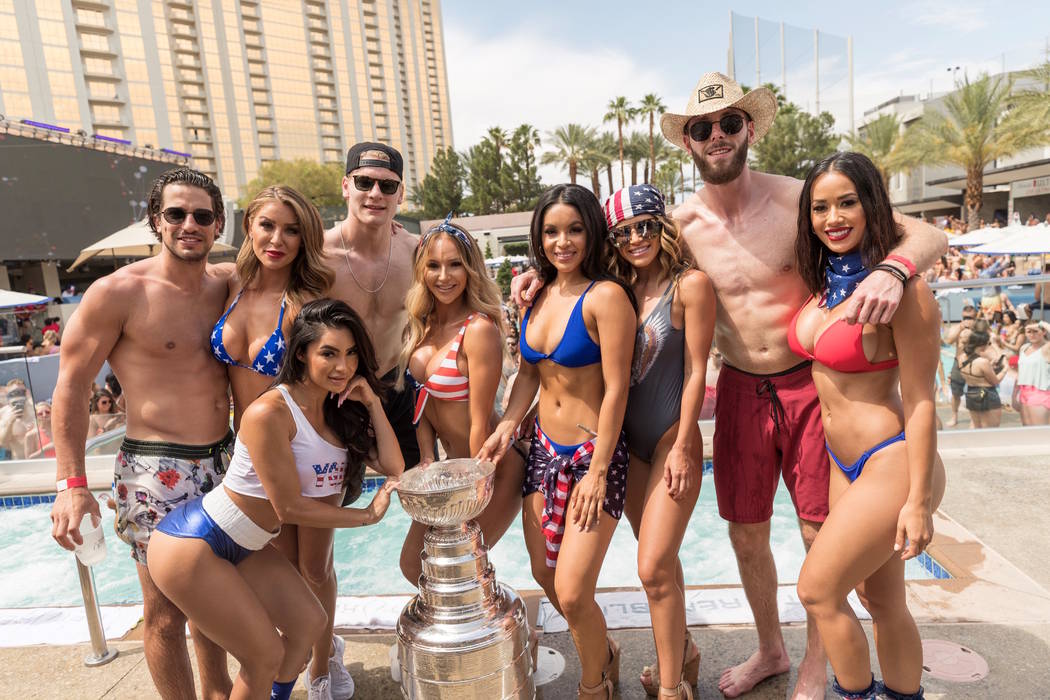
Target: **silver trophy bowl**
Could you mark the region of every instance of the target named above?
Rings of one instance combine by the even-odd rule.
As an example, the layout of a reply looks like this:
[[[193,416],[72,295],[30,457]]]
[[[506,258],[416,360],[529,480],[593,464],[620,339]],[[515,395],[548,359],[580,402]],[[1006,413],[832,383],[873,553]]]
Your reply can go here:
[[[401,477],[398,492],[403,508],[415,521],[428,525],[422,553],[423,573],[418,582],[420,592],[404,608],[397,625],[398,651],[403,697],[409,700],[526,700],[535,696],[525,605],[512,589],[497,582],[479,526],[472,520],[484,510],[492,496],[495,464],[471,459],[453,459],[408,471]]]
[[[431,526],[442,528],[455,527],[475,518],[485,509],[492,495],[495,466],[492,462],[484,462],[474,459],[462,458],[436,462],[425,468],[412,469],[402,475],[397,491],[403,508],[413,520]]]

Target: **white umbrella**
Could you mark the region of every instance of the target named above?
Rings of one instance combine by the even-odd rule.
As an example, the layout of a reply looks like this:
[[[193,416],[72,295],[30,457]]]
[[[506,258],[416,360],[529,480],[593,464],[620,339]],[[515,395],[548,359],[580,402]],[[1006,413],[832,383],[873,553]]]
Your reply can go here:
[[[974,253],[998,255],[1029,255],[1050,253],[1050,227],[1042,226],[1015,226],[1007,229],[1008,235],[993,242],[967,249],[967,253]]]
[[[1009,227],[1002,228],[984,227],[958,236],[954,236],[949,239],[949,245],[953,247],[965,247],[982,245],[997,241],[1014,232],[1017,228]]]
[[[0,309],[5,309],[15,307],[45,304],[51,301],[50,297],[33,294],[22,293],[8,290],[0,290]]]
[[[159,252],[160,244],[145,218],[120,230],[82,249],[81,253],[68,270],[72,270],[93,257],[104,254],[114,257],[149,257]],[[211,254],[236,250],[233,247],[216,241],[211,250]]]

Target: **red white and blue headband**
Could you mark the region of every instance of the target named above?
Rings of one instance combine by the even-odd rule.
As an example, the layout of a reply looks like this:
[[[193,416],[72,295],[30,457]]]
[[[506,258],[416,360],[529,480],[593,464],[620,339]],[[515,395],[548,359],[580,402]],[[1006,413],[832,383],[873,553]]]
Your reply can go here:
[[[625,220],[640,215],[646,215],[661,216],[665,214],[664,200],[659,190],[649,184],[641,184],[622,188],[611,195],[605,202],[604,209],[607,225],[612,230]]]

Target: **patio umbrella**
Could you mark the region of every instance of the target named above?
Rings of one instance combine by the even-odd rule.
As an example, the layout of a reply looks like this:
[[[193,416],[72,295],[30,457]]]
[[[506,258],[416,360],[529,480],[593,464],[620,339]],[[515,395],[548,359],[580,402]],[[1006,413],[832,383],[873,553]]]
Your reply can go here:
[[[51,301],[50,297],[33,294],[23,293],[7,290],[0,290],[0,309],[6,309],[16,307],[29,306],[45,304]]]
[[[1030,226],[1010,227],[1004,230],[1008,232],[1006,236],[991,242],[968,249],[967,253],[974,253],[998,255],[1030,255],[1050,253],[1050,226]]]
[[[158,252],[161,245],[145,219],[144,219],[114,233],[83,249],[80,254],[67,271],[71,271],[88,260],[100,255],[108,255],[112,257],[150,257]],[[217,253],[233,251],[234,247],[215,241],[210,253]]]
[[[949,245],[953,247],[968,247],[982,245],[997,241],[1017,230],[1016,227],[995,228],[991,227],[984,227],[958,236],[954,236],[949,239]]]

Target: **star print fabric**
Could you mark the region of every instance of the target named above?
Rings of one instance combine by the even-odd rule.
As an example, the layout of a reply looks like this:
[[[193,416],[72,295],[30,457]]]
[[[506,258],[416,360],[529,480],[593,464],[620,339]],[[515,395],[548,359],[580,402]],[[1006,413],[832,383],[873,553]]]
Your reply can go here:
[[[827,308],[831,309],[847,299],[855,290],[862,280],[870,273],[864,265],[859,251],[840,256],[834,255],[829,256],[825,277],[826,283],[824,302]]]
[[[573,487],[588,472],[597,437],[574,447],[570,454],[563,454],[542,431],[537,421],[527,463],[526,476],[523,486],[523,497],[538,491],[546,496],[540,525],[546,541],[546,565],[550,568],[555,568],[565,527],[569,497]],[[626,490],[626,479],[629,460],[625,436],[621,433],[613,453],[606,476],[606,489],[602,509],[613,518],[618,519],[622,516]]]
[[[656,188],[648,184],[641,184],[624,188],[613,193],[605,202],[604,210],[607,224],[610,229],[614,228],[620,223],[627,219],[645,214],[656,216],[665,214],[665,207],[662,195]]]
[[[276,376],[283,360],[286,345],[283,337],[282,326],[286,305],[286,299],[282,300],[276,329],[266,341],[250,365],[245,365],[238,362],[229,354],[224,345],[222,338],[224,326],[227,318],[233,310],[240,298],[240,292],[213,328],[210,341],[212,353],[218,360],[226,364],[249,369],[266,376]]]

